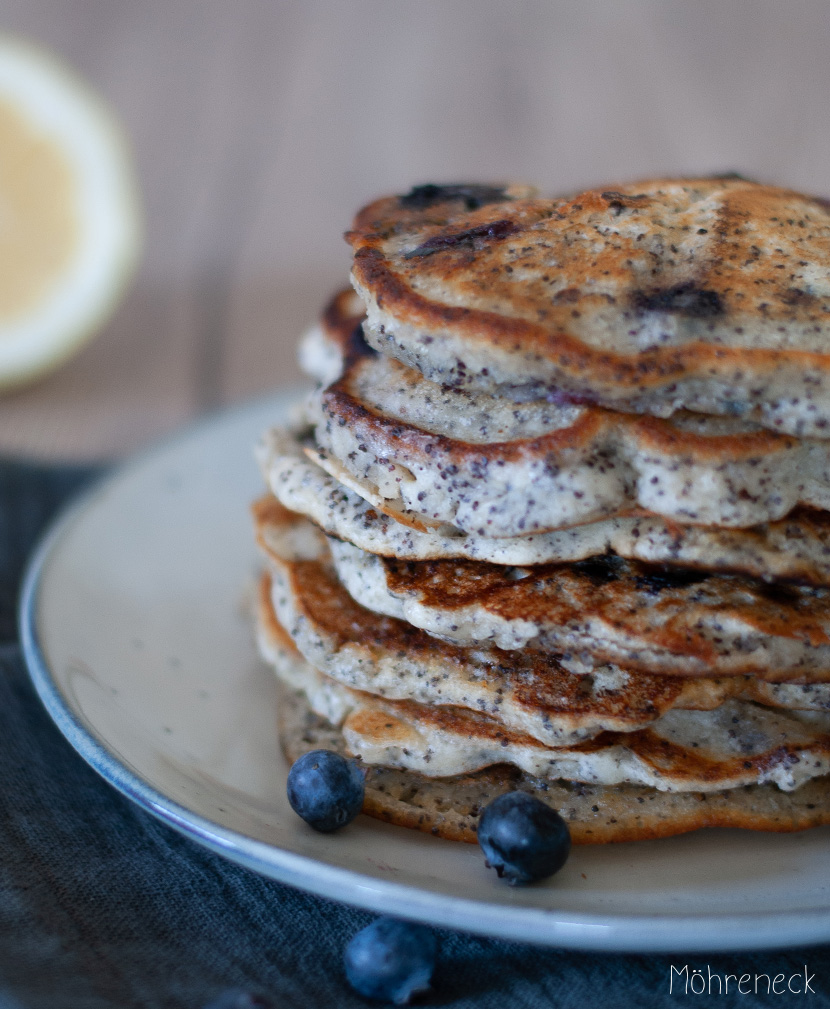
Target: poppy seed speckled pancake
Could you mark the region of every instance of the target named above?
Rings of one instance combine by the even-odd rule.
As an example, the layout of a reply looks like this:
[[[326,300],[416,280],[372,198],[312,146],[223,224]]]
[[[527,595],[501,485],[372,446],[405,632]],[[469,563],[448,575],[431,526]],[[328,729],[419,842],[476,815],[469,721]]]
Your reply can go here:
[[[471,561],[402,561],[370,554],[340,540],[330,541],[338,577],[354,599],[373,610],[403,619],[444,639],[465,645],[493,645],[507,650],[539,649],[563,655],[566,663],[616,662],[628,669],[686,676],[725,676],[750,673],[777,680],[830,680],[830,588],[765,583],[745,576],[678,568],[662,568],[606,554],[573,563],[522,568]]]
[[[550,747],[528,735],[508,728],[490,715],[467,708],[382,698],[350,688],[326,676],[295,654],[279,659],[286,645],[273,609],[259,615],[260,641],[263,654],[287,683],[304,691],[315,711],[340,724],[349,749],[366,763],[416,770],[430,777],[445,777],[477,770],[505,761],[538,778],[571,780],[595,784],[643,783],[663,791],[710,791],[773,782],[788,792],[830,771],[830,716],[826,713],[781,712],[733,699],[710,711],[670,711],[645,729],[623,733],[605,732],[586,742]]]
[[[680,408],[751,418],[764,426],[799,436],[830,437],[830,209],[824,200],[731,176],[694,179],[660,179],[598,188],[567,199],[539,198],[490,186],[484,199],[465,199],[461,187],[420,186],[404,196],[381,199],[361,210],[348,237],[354,247],[353,283],[367,306],[366,337],[373,346],[413,367],[437,383],[504,395],[516,401],[564,394],[616,408],[664,416]]]
[[[321,327],[306,338],[302,358],[306,367],[322,381],[338,376],[315,392],[309,403],[309,419],[315,425],[318,463],[376,505],[382,505],[420,529],[450,524],[464,533],[493,537],[520,536],[592,522],[602,518],[645,512],[685,523],[745,527],[783,517],[799,504],[830,508],[830,441],[782,436],[739,418],[717,418],[682,412],[669,419],[624,414],[594,406],[537,402],[518,404],[485,393],[438,387],[414,370],[368,349],[360,335],[359,317],[342,294],[327,309]]]
[[[816,585],[830,585],[830,513],[813,509],[797,509],[784,519],[747,529],[734,529],[678,524],[654,515],[618,517],[556,531],[517,537],[492,537],[463,533],[456,526],[415,528],[402,522],[343,485],[305,455],[303,433],[277,427],[265,433],[257,450],[264,477],[276,497],[289,510],[307,516],[329,534],[372,553],[409,560],[463,559],[513,565],[527,565],[580,560],[608,552],[647,562],[743,573],[767,580],[787,580]]]
[[[610,843],[667,837],[706,827],[727,827],[791,833],[830,822],[830,790],[826,779],[814,779],[792,792],[783,792],[774,784],[754,785],[714,792],[663,792],[643,786],[628,785],[604,786],[562,781],[541,781],[508,764],[499,764],[478,772],[444,778],[430,778],[417,772],[381,766],[368,767],[363,813],[396,825],[427,832],[448,840],[476,843],[477,822],[482,809],[500,794],[518,789],[530,793],[559,811],[567,823],[574,844]],[[312,749],[325,748],[344,753],[348,750],[341,730],[312,711],[303,692],[280,685],[277,718],[279,738],[289,763]]]
[[[280,558],[267,549],[272,582],[268,582],[272,607],[299,652],[317,669],[346,686],[392,700],[414,700],[429,704],[464,707],[491,715],[507,727],[554,746],[584,740],[605,730],[630,731],[647,725],[675,706],[700,710],[715,707],[731,696],[751,696],[752,680],[736,677],[718,681],[628,674],[612,665],[581,676],[570,673],[552,656],[539,653],[507,657],[491,649],[465,649],[438,641],[401,621],[371,613],[355,603],[335,579],[329,567],[321,561]],[[260,595],[260,613],[268,606]]]
[[[504,762],[473,772],[447,777],[428,776],[415,771],[382,765],[368,765],[363,812],[398,825],[430,832],[448,839],[474,842],[478,814],[494,797],[508,790],[523,789],[549,803],[567,819],[574,843],[597,843],[663,837],[707,826],[729,826],[760,830],[793,831],[830,821],[827,778],[816,778],[787,793],[771,783],[720,790],[698,791],[662,791],[645,786],[625,784],[610,786],[538,778]],[[308,750],[322,748],[349,753],[341,726],[354,704],[351,698],[337,699],[330,680],[316,673],[298,654],[270,608],[260,608],[258,635],[264,659],[275,668],[279,683],[278,724],[281,743],[291,763]],[[367,714],[369,735],[376,739],[373,715]],[[384,730],[395,721],[386,716],[379,727]],[[361,716],[351,730],[353,736],[361,730]]]
[[[415,770],[434,778],[472,772],[505,761],[542,780],[564,780],[606,785],[643,784],[665,792],[710,791],[773,782],[787,792],[830,773],[830,737],[827,716],[779,711],[733,700],[710,712],[674,710],[645,729],[627,733],[604,733],[587,742],[553,748],[525,735],[509,731],[487,716],[475,712],[408,701],[379,700],[370,696],[355,703],[344,719],[342,730],[350,751],[367,763]],[[309,666],[310,679],[320,675]]]
[[[610,663],[577,675],[564,667],[557,657],[543,652],[506,653],[494,648],[465,648],[435,639],[404,621],[376,614],[355,602],[334,576],[323,540],[312,550],[301,518],[284,512],[281,522],[273,513],[278,504],[264,500],[255,507],[259,543],[273,573],[272,603],[297,648],[316,668],[351,687],[386,697],[467,707],[490,714],[509,726],[551,745],[587,738],[604,728],[624,732],[643,726],[671,709],[709,710],[734,697],[776,707],[820,711],[830,709],[830,684],[767,683],[755,677],[689,678],[630,672]]]

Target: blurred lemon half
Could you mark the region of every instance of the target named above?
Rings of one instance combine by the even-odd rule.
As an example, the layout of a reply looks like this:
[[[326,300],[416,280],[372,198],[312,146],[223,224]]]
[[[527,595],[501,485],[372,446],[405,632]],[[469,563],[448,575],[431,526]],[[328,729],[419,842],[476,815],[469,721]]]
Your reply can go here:
[[[140,230],[135,187],[126,144],[119,127],[97,96],[50,55],[18,40],[0,37],[0,389],[21,384],[58,365],[95,333],[115,305],[136,262]]]

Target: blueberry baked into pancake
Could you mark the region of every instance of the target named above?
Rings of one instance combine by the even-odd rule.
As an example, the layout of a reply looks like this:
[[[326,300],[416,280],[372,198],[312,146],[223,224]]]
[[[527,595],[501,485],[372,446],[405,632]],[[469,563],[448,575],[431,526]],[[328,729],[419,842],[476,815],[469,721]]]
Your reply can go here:
[[[317,384],[293,426],[265,431],[257,452],[268,493],[252,507],[265,567],[257,607],[259,649],[280,680],[279,731],[289,760],[321,747],[356,758],[367,768],[364,813],[451,839],[474,841],[480,812],[506,791],[531,794],[562,814],[575,844],[663,837],[711,825],[790,832],[830,821],[830,203],[728,175],[614,185],[555,200],[522,186],[424,185],[361,209],[347,238],[354,248],[353,289],[336,295],[301,344],[300,362]]]

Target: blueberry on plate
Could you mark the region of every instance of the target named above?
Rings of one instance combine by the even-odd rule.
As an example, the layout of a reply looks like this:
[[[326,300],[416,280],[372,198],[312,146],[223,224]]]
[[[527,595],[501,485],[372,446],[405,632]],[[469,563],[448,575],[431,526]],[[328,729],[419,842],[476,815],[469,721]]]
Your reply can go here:
[[[348,760],[335,752],[322,749],[308,751],[294,763],[289,772],[287,784],[287,796],[292,809],[313,828],[322,832],[331,832],[351,822],[360,811],[364,797],[364,773],[355,761]]]
[[[384,917],[377,920],[354,936],[347,946],[344,957],[346,977],[352,987],[365,997],[405,1006],[414,995],[428,991],[436,960],[437,943],[434,933],[426,926]]]
[[[559,813],[538,799],[524,792],[516,791],[500,795],[485,808],[480,818],[478,829],[478,841],[485,855],[487,865],[496,869],[499,877],[505,877],[511,885],[536,881],[552,875],[563,866],[570,852],[571,840],[567,825]]]

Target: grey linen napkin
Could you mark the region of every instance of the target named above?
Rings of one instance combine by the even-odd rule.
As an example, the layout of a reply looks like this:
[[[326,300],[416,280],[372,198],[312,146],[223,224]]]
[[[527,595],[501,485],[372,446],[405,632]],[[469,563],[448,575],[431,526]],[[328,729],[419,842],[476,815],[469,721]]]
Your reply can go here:
[[[28,552],[59,505],[94,475],[93,470],[0,463],[0,1009],[129,1009],[133,1007],[176,1007],[198,1009],[231,987],[268,996],[274,1006],[294,1009],[367,1006],[347,986],[341,971],[342,950],[350,937],[373,918],[367,913],[309,895],[251,873],[197,846],[128,802],[86,766],[52,724],[29,683],[17,644],[14,610],[20,577]],[[441,951],[433,992],[424,1004],[462,1009],[510,1009],[671,1006],[688,1002],[728,1006],[830,1005],[830,957],[828,948],[732,955],[619,956],[550,950],[440,931]],[[807,964],[816,995],[700,995],[669,993],[670,966],[715,973],[801,975]]]

